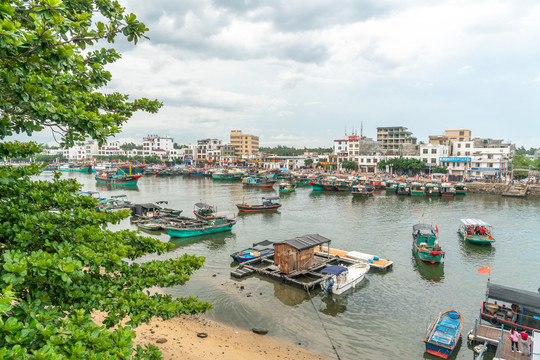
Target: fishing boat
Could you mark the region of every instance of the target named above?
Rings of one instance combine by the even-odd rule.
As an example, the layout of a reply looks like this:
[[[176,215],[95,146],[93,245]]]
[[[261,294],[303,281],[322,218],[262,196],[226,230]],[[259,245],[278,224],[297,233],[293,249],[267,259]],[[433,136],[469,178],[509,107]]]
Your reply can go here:
[[[96,208],[96,212],[113,212],[123,210],[130,209],[133,204],[129,201],[127,195],[114,195],[110,198],[106,198],[100,199]]]
[[[439,188],[437,184],[435,183],[426,183],[425,186],[425,195],[428,196],[440,196]]]
[[[212,179],[215,180],[232,181],[236,181],[241,180],[244,174],[243,172],[232,172],[224,171],[222,172],[216,172],[212,173]]]
[[[242,183],[243,187],[267,188],[272,188],[273,186],[277,181],[278,180],[273,178],[257,177],[247,177],[243,178]]]
[[[410,188],[408,184],[406,183],[400,183],[397,185],[397,189],[396,191],[398,195],[410,195]]]
[[[316,179],[309,182],[309,183],[312,187],[312,190],[315,191],[322,191],[324,190],[324,186],[323,186],[321,181],[320,179]]]
[[[326,280],[321,282],[321,287],[323,290],[323,294],[330,292],[334,294],[341,294],[349,289],[354,287],[363,280],[370,268],[369,264],[365,262],[356,262],[348,266],[334,265],[328,266],[321,270],[321,273],[327,275]]]
[[[158,231],[162,230],[162,226],[159,222],[151,221],[142,221],[137,223],[137,227],[144,230],[151,231]]]
[[[439,245],[438,240],[438,228],[427,224],[417,224],[413,226],[413,251],[421,260],[432,263],[440,262],[444,256],[445,253]]]
[[[182,238],[202,235],[219,232],[230,231],[237,221],[232,219],[228,219],[223,217],[210,219],[206,221],[205,220],[191,219],[183,217],[178,218],[166,223],[162,226],[167,232],[169,236]]]
[[[513,326],[519,331],[524,331],[531,333],[535,331],[540,332],[540,294],[535,291],[529,291],[500,285],[487,281],[486,299],[482,301],[480,315],[482,320],[489,321],[492,325],[508,329]]]
[[[452,310],[443,311],[436,319],[427,331],[424,341],[427,353],[446,359],[451,355],[461,337],[464,323],[462,315],[456,310]]]
[[[58,167],[58,171],[67,172],[91,172],[91,166],[89,165],[82,165],[68,164],[64,164]]]
[[[454,186],[455,190],[455,194],[458,195],[458,194],[462,195],[466,195],[467,193],[467,187],[462,183],[455,183]]]
[[[327,178],[321,180],[321,184],[323,188],[324,191],[337,191],[335,184],[336,177],[331,176]]]
[[[213,206],[200,202],[194,204],[194,208],[193,212],[197,218],[203,219],[206,220],[211,219],[217,217],[216,214],[216,210]]]
[[[356,185],[352,187],[352,195],[355,196],[362,196],[366,197],[374,195],[373,194],[373,187],[370,185]]]
[[[279,193],[290,193],[295,191],[296,189],[296,185],[295,183],[283,182],[279,184]]]
[[[492,235],[492,226],[484,221],[479,219],[460,219],[461,224],[458,230],[459,234],[466,240],[472,243],[486,245],[493,243],[495,240]]]
[[[131,175],[124,175],[116,174],[109,172],[101,172],[103,173],[95,174],[95,178],[98,183],[113,185],[128,186],[136,186],[139,179],[142,175],[141,174]]]
[[[439,188],[440,192],[442,197],[454,197],[454,196],[456,192],[454,186],[450,183],[442,183]]]
[[[280,198],[276,196],[274,197],[262,197],[262,204],[252,205],[247,204],[244,202],[241,204],[235,204],[240,212],[251,212],[270,211],[274,211],[281,207]]]
[[[385,183],[385,189],[386,191],[395,192],[397,191],[397,186],[399,185],[395,182],[390,180],[387,180]]]
[[[231,257],[236,261],[241,263],[262,257],[274,254],[274,247],[268,247],[261,249],[257,248],[260,246],[266,246],[273,245],[273,242],[266,240],[263,241],[258,243],[254,243],[252,247],[237,251],[231,254]]]
[[[425,189],[424,185],[420,182],[412,182],[410,186],[410,195],[413,196],[424,196],[425,194]]]
[[[334,182],[334,186],[335,190],[344,192],[345,191],[352,191],[352,182],[348,180],[344,179],[336,179]]]

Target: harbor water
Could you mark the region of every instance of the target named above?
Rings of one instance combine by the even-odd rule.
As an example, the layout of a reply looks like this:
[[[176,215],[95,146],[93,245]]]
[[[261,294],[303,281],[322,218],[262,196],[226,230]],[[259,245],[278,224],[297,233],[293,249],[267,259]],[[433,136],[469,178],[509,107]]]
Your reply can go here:
[[[183,209],[182,215],[193,217],[193,204],[202,201],[217,207],[218,212],[227,212],[239,221],[230,232],[173,240],[165,233],[140,233],[174,243],[174,250],[163,256],[148,255],[139,261],[175,257],[185,253],[206,257],[204,268],[198,271],[185,286],[163,289],[175,296],[193,295],[214,305],[214,309],[205,316],[242,329],[267,328],[271,336],[306,347],[336,359],[332,343],[342,359],[437,358],[425,353],[423,340],[427,327],[442,310],[455,309],[461,312],[465,321],[463,340],[450,359],[472,359],[473,351],[467,344],[466,335],[479,315],[481,301],[485,299],[487,275],[479,275],[476,269],[491,265],[491,282],[532,291],[539,287],[540,261],[540,198],[520,199],[488,195],[469,194],[452,199],[409,197],[378,191],[370,198],[355,198],[349,193],[313,192],[311,187],[298,188],[296,192],[282,195],[282,206],[278,212],[238,214],[235,203],[260,203],[261,197],[276,194],[276,190],[246,189],[239,182],[218,182],[208,178],[165,177],[143,176],[136,187],[111,187],[96,183],[92,174],[64,172],[63,177],[76,178],[82,185],[82,190],[100,192],[101,197],[124,194],[135,204],[168,200],[167,208]],[[394,261],[393,269],[384,273],[370,272],[359,286],[341,295],[324,295],[318,290],[311,294],[266,278],[254,276],[237,281],[229,276],[236,265],[229,254],[263,240],[279,241],[311,233],[320,234],[332,240],[331,247],[344,250],[357,250]],[[418,222],[438,225],[440,246],[447,252],[443,262],[435,265],[422,263],[412,254],[412,226]],[[478,246],[465,243],[457,233],[460,218],[480,218],[494,226],[494,246]],[[128,219],[112,228],[137,228]],[[40,179],[52,179],[52,173],[44,172]]]

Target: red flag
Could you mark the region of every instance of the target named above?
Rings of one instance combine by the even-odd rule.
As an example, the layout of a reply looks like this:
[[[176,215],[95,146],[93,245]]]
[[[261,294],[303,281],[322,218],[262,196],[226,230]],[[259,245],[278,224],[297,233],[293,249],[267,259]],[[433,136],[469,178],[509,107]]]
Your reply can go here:
[[[439,232],[438,226],[436,224],[436,232]]]
[[[486,266],[488,267],[479,268],[478,271],[479,274],[490,274],[491,266]]]
[[[422,217],[424,217],[424,213],[422,213]]]

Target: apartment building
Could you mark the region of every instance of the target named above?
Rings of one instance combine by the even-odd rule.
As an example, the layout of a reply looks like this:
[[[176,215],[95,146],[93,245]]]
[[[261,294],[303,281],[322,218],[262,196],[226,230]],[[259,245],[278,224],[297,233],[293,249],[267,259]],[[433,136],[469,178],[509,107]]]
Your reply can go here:
[[[445,136],[449,141],[454,142],[470,141],[471,139],[471,130],[465,129],[459,129],[457,130],[445,130]]]
[[[230,137],[230,142],[235,148],[235,156],[240,157],[246,155],[253,155],[259,153],[259,137],[253,135],[243,134],[241,130],[231,130]]]
[[[163,137],[156,135],[149,135],[143,138],[143,150],[142,155],[145,156],[153,155],[157,153],[161,153],[170,151],[174,149],[174,143],[172,138],[168,136]]]
[[[395,126],[391,127],[377,127],[377,140],[381,145],[381,153],[388,155],[392,155],[413,156],[418,155],[419,148],[417,144],[417,140],[407,128],[402,126]]]

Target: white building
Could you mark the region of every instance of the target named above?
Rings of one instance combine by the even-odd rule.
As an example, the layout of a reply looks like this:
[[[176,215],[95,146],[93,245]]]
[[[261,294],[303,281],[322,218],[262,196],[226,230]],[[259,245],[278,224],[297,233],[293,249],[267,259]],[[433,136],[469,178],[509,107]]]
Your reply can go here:
[[[163,153],[163,151],[167,152],[173,150],[174,146],[173,140],[170,136],[161,137],[157,135],[149,135],[143,139],[143,156],[155,155],[159,155]]]
[[[420,144],[420,160],[426,163],[426,166],[430,168],[438,166],[441,166],[440,158],[444,158],[449,156],[449,148],[445,145],[437,145],[429,143],[430,144]]]

